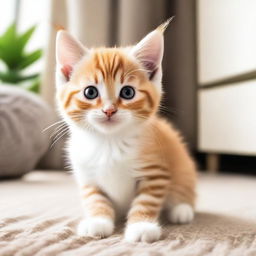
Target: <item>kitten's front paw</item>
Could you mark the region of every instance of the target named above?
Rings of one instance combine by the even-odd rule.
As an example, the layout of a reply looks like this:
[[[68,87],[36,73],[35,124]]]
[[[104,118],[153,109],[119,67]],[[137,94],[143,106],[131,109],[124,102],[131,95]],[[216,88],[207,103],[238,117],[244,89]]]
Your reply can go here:
[[[125,240],[129,242],[139,242],[139,241],[151,243],[160,239],[161,235],[161,230],[160,226],[156,223],[146,222],[136,222],[138,223],[133,223],[128,225],[125,232]]]
[[[111,220],[107,218],[101,217],[90,217],[92,218],[87,218],[81,221],[78,226],[77,231],[78,235],[82,236],[93,237],[98,237],[102,238],[110,236],[112,233],[113,235],[114,227],[114,222]]]
[[[168,218],[169,217],[170,222],[177,224],[182,224],[189,223],[193,220],[194,216],[194,212],[192,207],[191,206],[191,205],[184,203],[174,206],[170,211],[169,214]]]

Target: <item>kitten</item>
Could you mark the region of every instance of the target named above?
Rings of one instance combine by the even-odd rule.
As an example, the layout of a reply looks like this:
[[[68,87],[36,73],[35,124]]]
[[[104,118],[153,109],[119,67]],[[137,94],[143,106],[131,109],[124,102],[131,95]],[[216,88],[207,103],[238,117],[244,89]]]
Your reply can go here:
[[[78,235],[97,237],[107,237],[113,233],[115,220],[120,216],[127,216],[127,223],[125,233],[125,239],[132,242],[139,241],[153,242],[160,239],[161,229],[158,221],[161,210],[166,210],[169,220],[173,223],[188,223],[194,218],[194,208],[196,175],[195,166],[178,132],[166,121],[157,114],[160,103],[162,91],[161,79],[162,75],[161,65],[164,45],[163,34],[168,22],[168,20],[134,46],[125,48],[97,48],[89,49],[84,46],[65,31],[59,31],[57,35],[56,49],[57,67],[57,100],[59,109],[71,132],[67,149],[69,158],[77,181],[80,187],[84,213],[84,218],[78,226]]]

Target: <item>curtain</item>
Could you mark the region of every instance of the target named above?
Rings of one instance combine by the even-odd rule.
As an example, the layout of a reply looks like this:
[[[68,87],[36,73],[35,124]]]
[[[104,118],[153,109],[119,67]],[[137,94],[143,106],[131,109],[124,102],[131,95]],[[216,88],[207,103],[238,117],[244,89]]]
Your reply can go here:
[[[53,25],[49,32],[50,38],[46,55],[46,64],[43,78],[42,95],[51,105],[54,105],[54,80],[55,60],[54,43],[55,45],[56,26],[61,26],[68,29],[73,35],[77,37],[88,47],[95,46],[102,46],[127,45],[134,44],[168,18],[175,15],[175,19],[170,25],[165,34],[165,53],[163,67],[164,74],[163,79],[163,83],[165,94],[163,104],[169,109],[163,112],[183,133],[190,146],[194,149],[196,142],[196,84],[195,17],[195,0],[126,0],[51,0],[51,23]]]

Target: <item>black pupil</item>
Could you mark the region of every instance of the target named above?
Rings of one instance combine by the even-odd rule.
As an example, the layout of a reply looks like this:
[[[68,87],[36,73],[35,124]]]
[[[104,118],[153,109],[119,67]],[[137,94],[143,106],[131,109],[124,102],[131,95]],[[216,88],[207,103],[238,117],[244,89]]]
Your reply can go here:
[[[94,86],[90,86],[86,88],[85,91],[85,97],[89,99],[95,99],[98,95],[98,91]]]
[[[124,86],[126,87],[123,87],[121,91],[121,95],[120,95],[122,98],[129,99],[133,98],[135,94],[135,92],[133,88],[129,86]]]

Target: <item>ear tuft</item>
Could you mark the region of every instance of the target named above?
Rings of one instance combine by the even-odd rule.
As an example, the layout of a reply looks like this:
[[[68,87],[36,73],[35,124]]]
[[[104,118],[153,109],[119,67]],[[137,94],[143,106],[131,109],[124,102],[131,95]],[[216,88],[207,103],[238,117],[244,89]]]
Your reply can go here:
[[[164,33],[167,28],[174,18],[176,16],[173,16],[171,17],[165,21],[165,22],[158,26],[156,30],[157,30],[162,33]]]
[[[56,41],[56,61],[58,66],[63,74],[68,81],[69,79],[74,65],[80,61],[82,57],[86,54],[86,49],[83,45],[67,32],[63,30],[59,30],[57,34]]]

